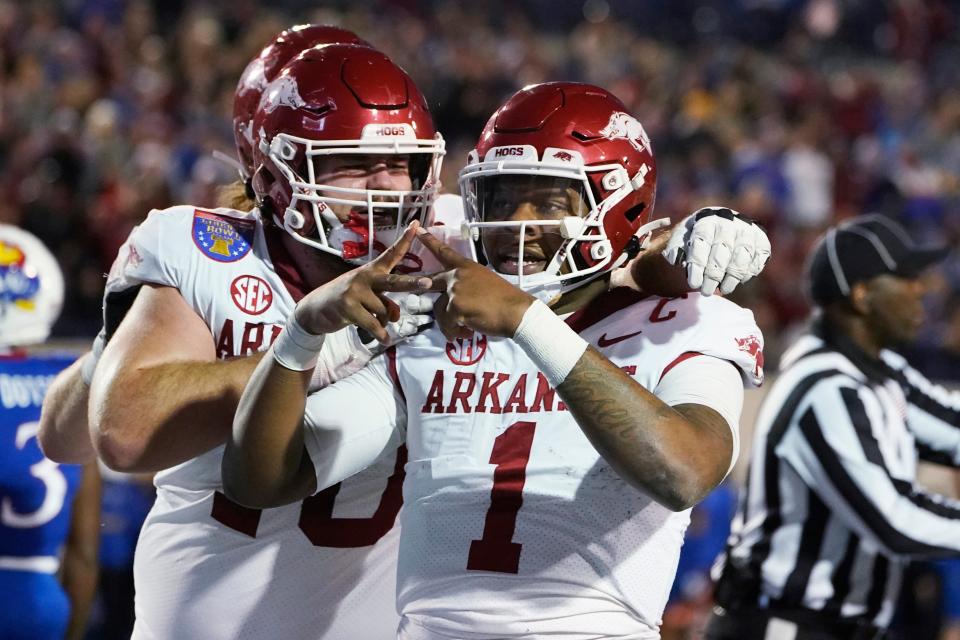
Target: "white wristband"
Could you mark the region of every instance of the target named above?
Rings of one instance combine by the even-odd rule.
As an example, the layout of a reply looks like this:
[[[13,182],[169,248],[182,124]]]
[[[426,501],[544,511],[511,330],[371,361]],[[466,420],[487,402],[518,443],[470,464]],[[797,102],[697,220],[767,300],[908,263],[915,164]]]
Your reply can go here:
[[[272,351],[274,359],[285,368],[296,371],[307,371],[315,368],[325,338],[325,334],[317,335],[308,332],[296,321],[295,312],[289,316],[286,325],[273,344]]]
[[[541,301],[537,300],[526,311],[513,337],[554,388],[561,384],[586,350],[588,343]]]

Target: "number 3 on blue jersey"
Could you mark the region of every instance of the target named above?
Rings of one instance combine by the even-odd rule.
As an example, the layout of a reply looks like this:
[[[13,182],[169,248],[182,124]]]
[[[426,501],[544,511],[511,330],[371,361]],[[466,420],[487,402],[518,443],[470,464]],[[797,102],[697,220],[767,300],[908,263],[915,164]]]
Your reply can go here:
[[[29,467],[30,474],[42,482],[45,490],[41,505],[34,511],[18,512],[10,496],[5,496],[0,504],[0,523],[10,528],[31,528],[41,526],[50,522],[62,511],[68,488],[67,481],[58,464],[44,457],[38,462]],[[27,422],[16,428],[15,445],[18,451],[23,451],[30,439],[36,437],[39,427],[39,422]]]

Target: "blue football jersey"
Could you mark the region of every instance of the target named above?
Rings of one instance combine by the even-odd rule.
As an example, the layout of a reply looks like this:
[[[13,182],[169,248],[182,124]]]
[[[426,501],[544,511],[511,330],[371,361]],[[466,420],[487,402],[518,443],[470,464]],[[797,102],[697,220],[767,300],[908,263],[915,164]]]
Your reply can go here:
[[[100,546],[99,551],[100,567],[115,570],[129,569],[133,564],[134,554],[141,527],[154,502],[154,490],[152,484],[147,484],[128,475],[101,470],[102,482]]]
[[[50,638],[63,636],[69,613],[69,603],[56,577],[61,551],[69,532],[72,503],[80,480],[81,467],[77,465],[60,465],[44,458],[36,439],[42,403],[47,387],[56,375],[75,359],[71,356],[56,355],[37,357],[0,357],[0,590],[5,594],[0,621],[0,638]]]

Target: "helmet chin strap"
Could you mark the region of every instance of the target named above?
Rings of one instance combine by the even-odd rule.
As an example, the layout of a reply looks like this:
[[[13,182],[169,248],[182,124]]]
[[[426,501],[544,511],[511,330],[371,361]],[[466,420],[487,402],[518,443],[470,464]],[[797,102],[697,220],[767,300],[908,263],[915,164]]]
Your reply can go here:
[[[669,226],[670,222],[669,218],[659,218],[649,222],[640,227],[634,235],[641,239],[640,250],[646,249],[652,239],[653,233],[657,229]]]
[[[607,274],[611,274],[625,265],[629,258],[626,254],[621,254],[612,263],[609,268],[590,275],[573,283],[556,280],[554,277],[542,272],[523,276],[523,287],[520,286],[520,275],[506,274],[493,270],[500,276],[515,286],[523,290],[549,306],[562,295],[595,281]],[[545,282],[538,282],[547,278],[551,279]]]
[[[553,302],[563,293],[562,283],[556,280],[552,280],[548,282],[538,283],[536,276],[541,274],[524,275],[522,290],[549,306]],[[494,270],[494,272],[508,282],[521,289],[519,275],[505,274]]]

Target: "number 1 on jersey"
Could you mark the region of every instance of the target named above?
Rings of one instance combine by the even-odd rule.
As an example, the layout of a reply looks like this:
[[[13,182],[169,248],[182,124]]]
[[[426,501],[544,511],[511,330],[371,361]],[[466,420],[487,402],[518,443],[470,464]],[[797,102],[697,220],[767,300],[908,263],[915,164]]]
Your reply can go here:
[[[495,441],[489,462],[496,465],[491,493],[491,504],[487,513],[482,538],[471,543],[466,569],[518,574],[522,544],[512,542],[517,517],[522,504],[522,494],[536,423],[528,421],[518,421],[506,429]]]

